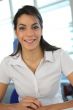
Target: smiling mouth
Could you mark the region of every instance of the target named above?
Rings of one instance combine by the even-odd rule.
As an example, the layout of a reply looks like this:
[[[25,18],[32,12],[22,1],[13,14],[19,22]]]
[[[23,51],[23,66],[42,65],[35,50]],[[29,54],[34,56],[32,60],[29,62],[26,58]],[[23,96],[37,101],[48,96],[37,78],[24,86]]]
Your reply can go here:
[[[29,40],[24,40],[26,43],[31,44],[37,39],[31,39]]]

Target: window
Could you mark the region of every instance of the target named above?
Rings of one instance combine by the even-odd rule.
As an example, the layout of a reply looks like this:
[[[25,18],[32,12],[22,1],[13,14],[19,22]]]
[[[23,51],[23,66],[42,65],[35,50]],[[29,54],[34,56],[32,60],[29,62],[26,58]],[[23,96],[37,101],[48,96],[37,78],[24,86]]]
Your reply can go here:
[[[15,14],[19,8],[20,8],[25,5],[34,5],[34,4],[33,0],[12,0],[13,12]]]
[[[38,7],[42,15],[44,24],[43,35],[44,35],[44,39],[48,41],[50,44],[60,47],[69,52],[73,51],[72,43],[73,43],[71,39],[73,35],[72,31],[71,33],[71,28],[70,26],[72,22],[72,18],[70,5],[69,0],[61,1],[63,0],[52,0],[56,3],[53,3],[49,4],[49,3],[46,5],[42,4],[44,5],[40,7],[38,5]],[[39,4],[39,0],[38,3],[36,4]],[[42,0],[44,1],[46,0]]]
[[[49,5],[57,3],[61,1],[62,0],[39,0],[41,1],[37,0],[37,6],[40,7],[46,7],[44,6]]]
[[[16,12],[18,9],[19,8],[25,4],[25,5],[29,4],[27,5],[31,4],[29,5],[34,5],[34,4],[33,0],[1,0],[0,3],[0,63],[2,59],[6,56],[12,53],[13,51],[13,44],[15,36],[12,24],[12,20],[13,16]]]
[[[7,55],[11,53],[13,50],[13,31],[11,21],[11,16],[9,4],[8,0],[2,0],[4,1],[0,1],[0,61]]]
[[[72,20],[71,9],[70,5],[69,0],[46,0],[48,1],[43,0],[43,3],[42,0],[41,1],[41,2],[38,0],[38,2],[37,2],[40,13],[42,14],[43,20],[44,23],[42,24],[44,25],[43,28],[44,28],[43,31],[43,36],[45,40],[51,44],[56,46],[59,47],[60,47],[69,53],[69,54],[73,59],[73,37],[72,39],[73,34],[72,29],[73,29],[72,24]],[[67,82],[65,83],[69,82],[64,75],[62,75],[62,78],[61,82]]]

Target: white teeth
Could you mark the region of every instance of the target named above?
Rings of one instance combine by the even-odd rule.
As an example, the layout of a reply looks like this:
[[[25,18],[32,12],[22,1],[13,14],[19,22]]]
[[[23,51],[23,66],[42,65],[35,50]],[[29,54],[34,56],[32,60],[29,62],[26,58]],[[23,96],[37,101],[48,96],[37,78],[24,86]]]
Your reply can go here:
[[[35,40],[25,40],[26,42],[31,43]]]

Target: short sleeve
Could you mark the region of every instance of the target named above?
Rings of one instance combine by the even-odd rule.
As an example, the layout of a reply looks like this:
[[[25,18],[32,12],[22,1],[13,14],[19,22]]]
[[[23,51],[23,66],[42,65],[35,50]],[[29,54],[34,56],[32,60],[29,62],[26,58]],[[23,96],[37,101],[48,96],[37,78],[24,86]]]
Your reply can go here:
[[[71,73],[73,72],[73,60],[71,58],[68,54],[68,53],[63,50],[61,50],[61,67],[62,73],[66,75],[67,76]]]
[[[9,75],[7,74],[9,74],[8,67],[5,61],[6,60],[3,60],[0,65],[0,83],[3,83],[8,84],[10,81]]]

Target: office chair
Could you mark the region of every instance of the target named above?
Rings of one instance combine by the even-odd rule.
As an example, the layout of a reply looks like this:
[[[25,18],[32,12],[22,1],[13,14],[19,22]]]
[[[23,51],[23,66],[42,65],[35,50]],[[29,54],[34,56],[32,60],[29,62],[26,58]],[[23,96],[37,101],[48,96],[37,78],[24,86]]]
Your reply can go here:
[[[12,93],[10,97],[10,103],[18,103],[19,102],[18,99],[18,95],[15,89],[12,91]]]

